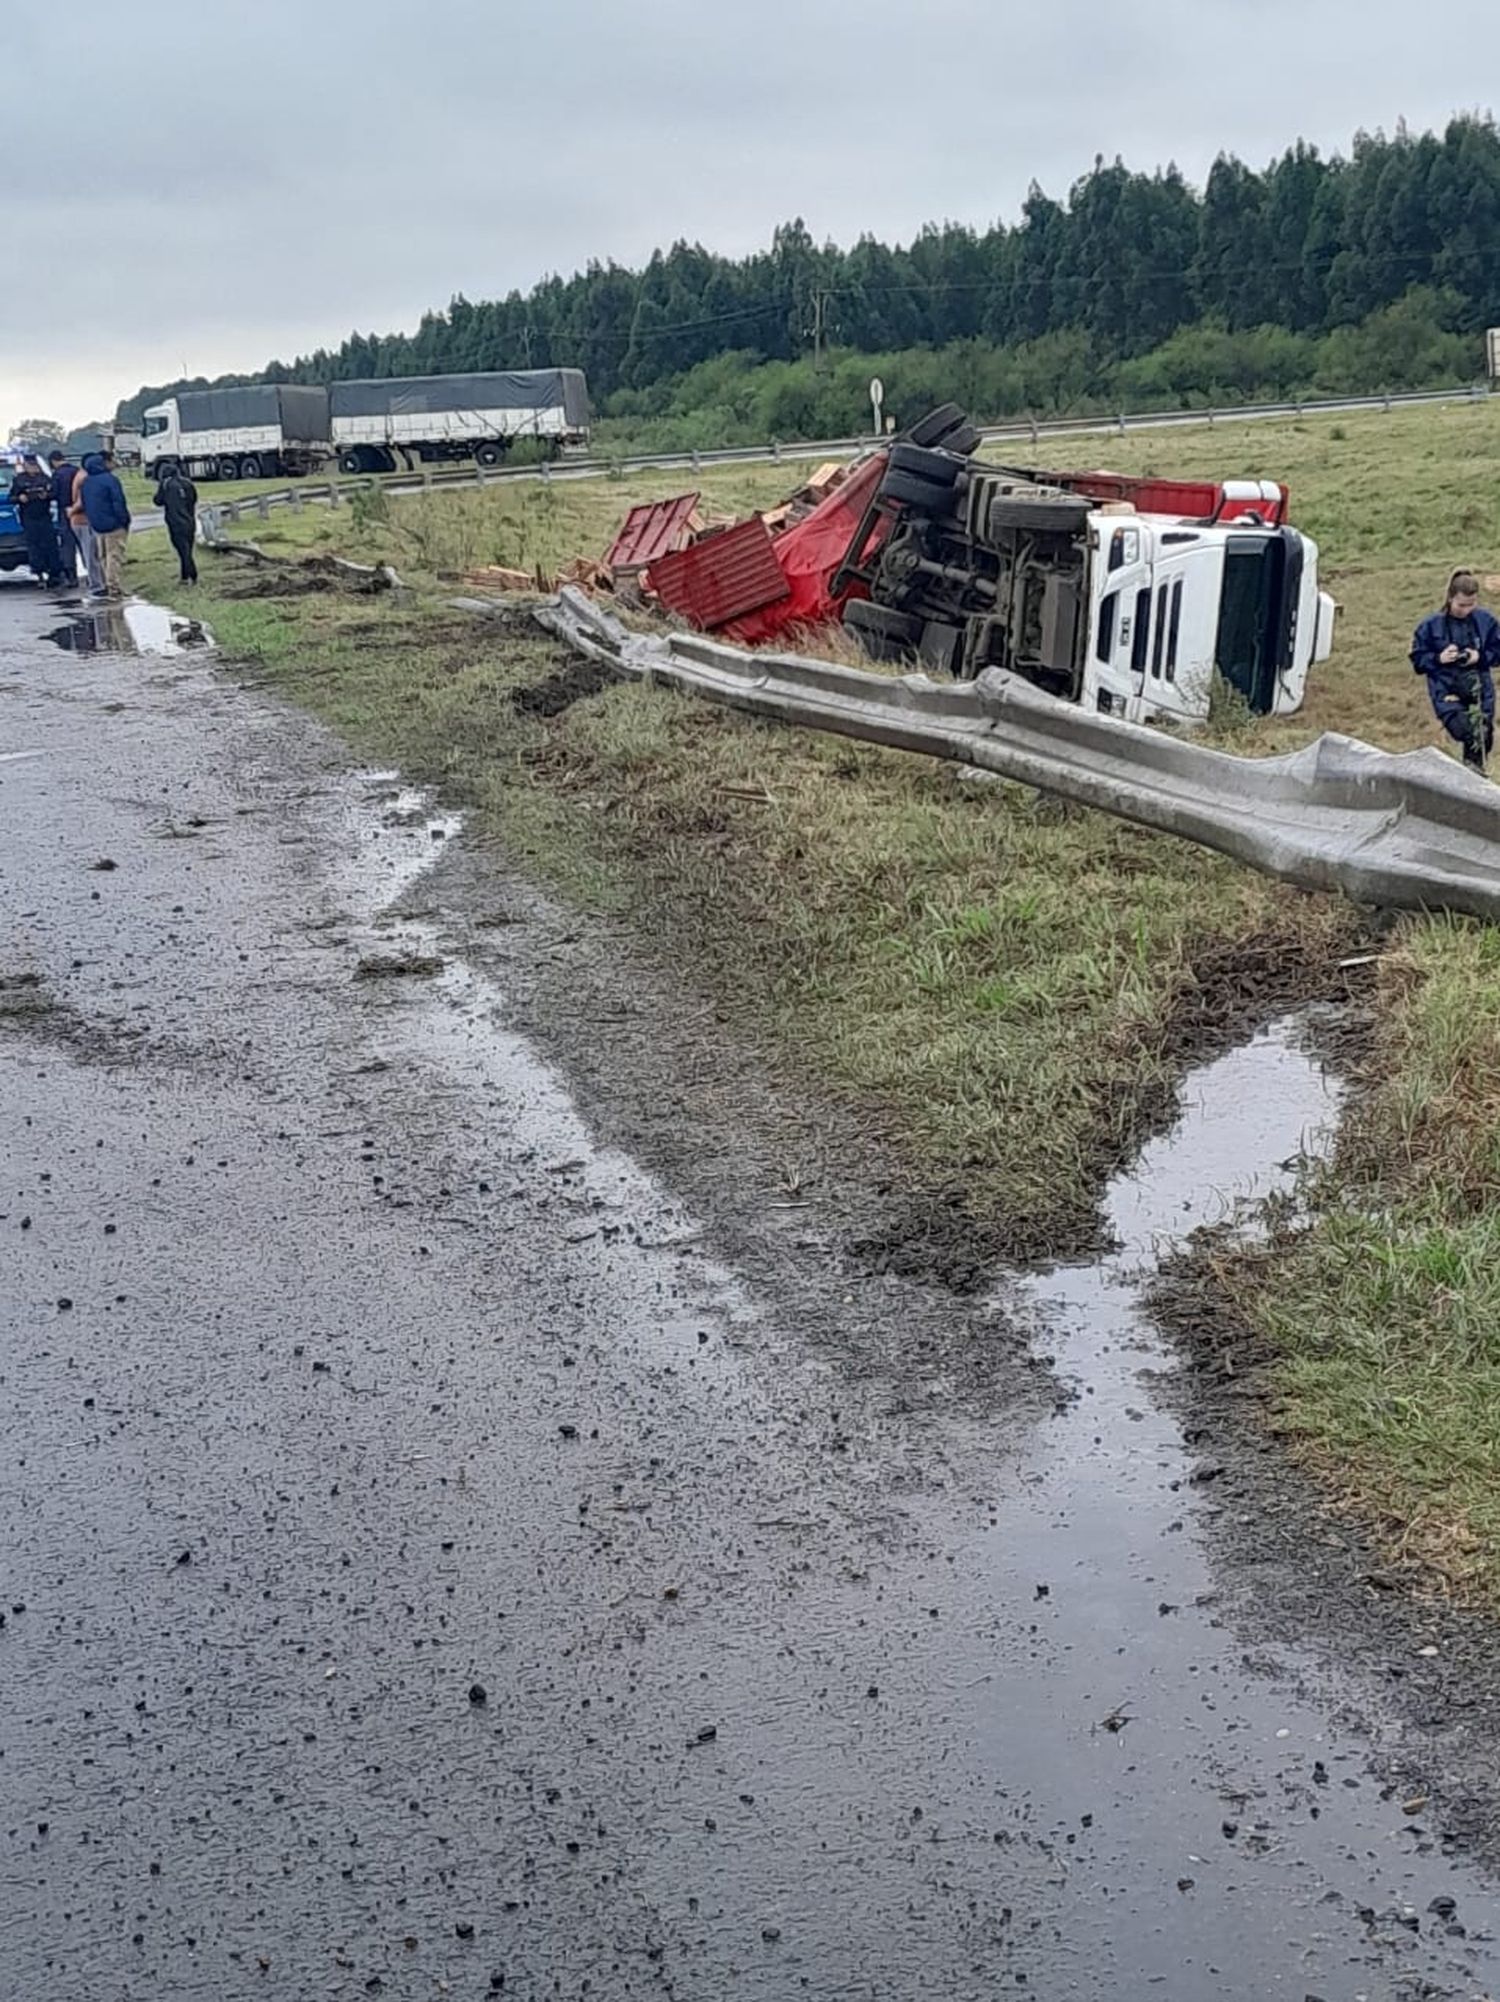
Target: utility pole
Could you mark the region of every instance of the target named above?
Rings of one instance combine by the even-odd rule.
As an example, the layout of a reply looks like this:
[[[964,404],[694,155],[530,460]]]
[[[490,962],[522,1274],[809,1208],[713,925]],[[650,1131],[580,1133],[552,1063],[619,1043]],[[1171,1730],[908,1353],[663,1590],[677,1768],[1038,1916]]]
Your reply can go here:
[[[827,309],[831,294],[826,288],[818,287],[814,293],[813,350],[815,360],[822,360],[826,349],[827,335]]]

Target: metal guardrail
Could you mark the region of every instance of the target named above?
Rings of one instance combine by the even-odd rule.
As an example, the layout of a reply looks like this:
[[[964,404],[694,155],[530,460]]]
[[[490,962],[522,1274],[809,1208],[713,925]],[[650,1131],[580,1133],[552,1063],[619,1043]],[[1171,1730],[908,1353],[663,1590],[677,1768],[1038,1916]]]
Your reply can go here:
[[[1312,889],[1338,891],[1360,903],[1419,910],[1445,909],[1500,921],[1500,790],[1433,748],[1394,755],[1331,732],[1298,752],[1265,760],[1241,757],[1061,703],[1013,675],[990,669],[972,683],[940,684],[919,675],[896,678],[789,654],[751,653],[695,636],[641,637],[570,587],[535,611],[545,629],[624,675],[657,681],[752,713],[967,764],[1215,849],[1267,874]]]
[[[360,491],[378,487],[398,496],[457,487],[602,478],[638,471],[679,469],[697,471],[717,465],[792,462],[852,456],[884,442],[869,434],[842,438],[630,456],[619,459],[562,460],[529,467],[486,469],[472,464],[417,473],[353,476],[325,481],[298,481],[295,486],[216,504],[224,520],[234,521],[248,515],[266,519],[273,507],[301,505],[309,501],[338,505]],[[1277,403],[1049,419],[1028,418],[981,428],[985,443],[1014,441],[1038,444],[1046,438],[1122,435],[1135,431],[1316,416],[1488,400],[1492,392],[1484,385],[1432,392],[1407,392]]]

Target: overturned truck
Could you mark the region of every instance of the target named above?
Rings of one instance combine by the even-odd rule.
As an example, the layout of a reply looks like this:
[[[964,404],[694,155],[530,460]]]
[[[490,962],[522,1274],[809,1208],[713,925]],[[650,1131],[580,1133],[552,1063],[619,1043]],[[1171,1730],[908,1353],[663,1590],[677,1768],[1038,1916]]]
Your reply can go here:
[[[1009,670],[1059,698],[1131,720],[1206,717],[1218,682],[1228,684],[1254,713],[1288,714],[1301,706],[1309,667],[1330,652],[1335,606],[1318,585],[1316,544],[1286,522],[1286,489],[1269,481],[1195,482],[1050,472],[979,463],[972,456],[978,435],[950,405],[889,448],[881,475],[830,587],[846,627],[875,659],[916,662],[967,680],[992,667]]]

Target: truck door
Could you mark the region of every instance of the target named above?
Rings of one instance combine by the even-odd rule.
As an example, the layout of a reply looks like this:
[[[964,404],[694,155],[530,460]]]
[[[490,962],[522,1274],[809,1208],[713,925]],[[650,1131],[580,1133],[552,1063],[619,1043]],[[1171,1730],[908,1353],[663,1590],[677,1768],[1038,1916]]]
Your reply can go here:
[[[1207,717],[1213,625],[1206,612],[1216,603],[1215,589],[1219,572],[1218,551],[1207,546],[1196,531],[1167,529],[1154,534],[1155,556],[1148,588],[1142,595],[1150,600],[1150,628],[1141,645],[1142,678],[1133,717],[1142,721],[1158,715]]]
[[[1085,706],[1127,717],[1137,714],[1151,646],[1152,604],[1149,530],[1137,522],[1121,522],[1106,516],[1097,518],[1098,542],[1092,553],[1095,574],[1088,642],[1080,699]]]

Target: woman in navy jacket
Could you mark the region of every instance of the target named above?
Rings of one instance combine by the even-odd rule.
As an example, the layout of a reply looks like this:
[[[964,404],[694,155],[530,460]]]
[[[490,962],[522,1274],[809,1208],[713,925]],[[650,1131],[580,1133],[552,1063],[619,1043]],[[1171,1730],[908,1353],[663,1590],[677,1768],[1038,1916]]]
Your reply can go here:
[[[1413,670],[1425,676],[1435,716],[1448,735],[1462,747],[1464,763],[1482,771],[1494,743],[1495,691],[1493,671],[1500,662],[1500,621],[1478,605],[1479,583],[1471,572],[1459,569],[1451,575],[1444,609],[1428,617],[1417,627],[1411,652]]]

